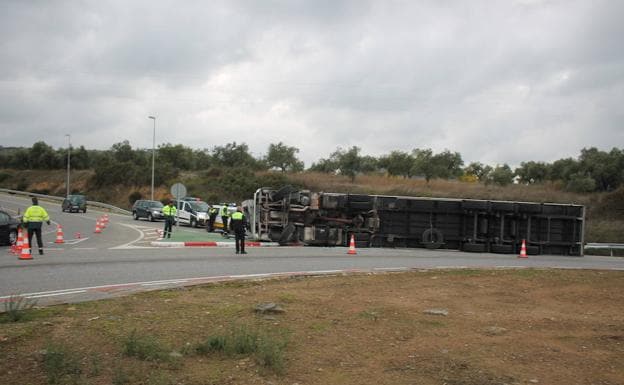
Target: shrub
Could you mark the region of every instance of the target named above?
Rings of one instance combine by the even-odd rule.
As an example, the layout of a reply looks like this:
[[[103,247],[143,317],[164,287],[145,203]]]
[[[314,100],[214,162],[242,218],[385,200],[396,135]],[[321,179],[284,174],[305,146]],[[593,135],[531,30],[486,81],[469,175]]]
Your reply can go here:
[[[154,337],[149,335],[138,335],[134,329],[129,336],[124,339],[123,346],[123,351],[125,355],[148,361],[166,361],[170,358],[168,349]]]
[[[49,384],[55,384],[65,382],[64,379],[68,377],[73,380],[72,382],[76,382],[82,371],[80,367],[80,362],[77,354],[71,351],[62,345],[54,344],[47,344],[44,355],[44,368]]]
[[[134,191],[129,195],[128,200],[130,205],[133,205],[136,200],[139,200],[143,198],[143,197],[142,193],[138,191]]]
[[[36,300],[32,300],[18,295],[11,295],[8,300],[4,304],[4,309],[5,313],[0,317],[0,321],[9,322],[17,322],[25,318],[28,311],[33,308],[37,304]]]

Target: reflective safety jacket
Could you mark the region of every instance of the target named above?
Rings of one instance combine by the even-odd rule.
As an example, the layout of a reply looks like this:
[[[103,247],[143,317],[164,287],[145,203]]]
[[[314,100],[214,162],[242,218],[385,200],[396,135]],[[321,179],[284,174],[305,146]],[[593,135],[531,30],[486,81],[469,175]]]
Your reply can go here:
[[[221,208],[220,215],[223,217],[229,217],[228,209],[227,205],[225,205]]]
[[[164,216],[169,217],[173,217],[175,216],[177,212],[177,208],[174,206],[167,205],[163,207],[162,211]]]
[[[246,225],[246,220],[244,215],[242,212],[236,211],[238,212],[235,212],[231,215],[230,228],[236,232],[236,233],[243,234],[245,233]]]
[[[24,213],[22,219],[23,223],[28,223],[49,221],[49,216],[45,209],[38,205],[33,205],[28,208]]]
[[[218,213],[218,209],[217,209],[213,207],[209,209],[209,215],[212,216],[214,215],[215,217]]]

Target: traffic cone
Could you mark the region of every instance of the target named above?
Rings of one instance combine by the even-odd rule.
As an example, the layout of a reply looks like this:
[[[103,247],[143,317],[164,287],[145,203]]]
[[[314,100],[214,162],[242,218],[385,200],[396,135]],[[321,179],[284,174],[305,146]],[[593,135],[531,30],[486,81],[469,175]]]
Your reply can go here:
[[[352,233],[350,241],[349,249],[347,254],[352,255],[358,254],[356,252],[354,235]]]
[[[102,232],[99,218],[97,221],[96,219],[96,224],[95,228],[94,233],[98,234]]]
[[[520,256],[519,254],[518,258],[528,258],[527,253],[525,238],[524,240],[523,238],[520,251]]]
[[[23,245],[23,234],[22,229],[20,226],[18,229],[18,235],[14,254],[19,255],[21,252]]]
[[[62,226],[59,224],[57,227],[56,238],[55,243],[60,244],[64,243]]]
[[[32,258],[30,250],[30,246],[28,241],[28,237],[27,233],[24,237],[24,239],[20,255],[17,259],[24,260],[31,260]]]

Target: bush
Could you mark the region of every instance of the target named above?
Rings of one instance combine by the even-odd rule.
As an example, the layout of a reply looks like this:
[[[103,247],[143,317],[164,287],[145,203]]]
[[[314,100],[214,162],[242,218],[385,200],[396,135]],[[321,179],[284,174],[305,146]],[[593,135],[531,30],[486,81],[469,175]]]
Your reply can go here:
[[[11,295],[8,300],[4,304],[4,309],[5,313],[0,316],[0,323],[5,322],[17,322],[25,318],[28,311],[33,308],[36,304],[36,300],[32,300],[18,295]]]
[[[579,193],[587,193],[592,192],[596,190],[596,183],[594,179],[588,176],[580,174],[574,174],[568,182],[566,188],[569,191]]]
[[[128,200],[130,205],[133,205],[135,201],[142,199],[143,197],[142,193],[138,191],[134,191],[129,195]]]
[[[170,358],[168,349],[155,338],[155,337],[147,335],[143,336],[137,334],[136,330],[133,330],[129,336],[123,341],[123,352],[125,355],[147,361],[166,361]]]
[[[52,344],[48,344],[44,352],[44,367],[49,384],[57,384],[63,382],[64,384],[64,379],[68,377],[72,380],[71,382],[76,383],[82,371],[80,366],[80,362],[76,353],[71,351],[62,345]]]

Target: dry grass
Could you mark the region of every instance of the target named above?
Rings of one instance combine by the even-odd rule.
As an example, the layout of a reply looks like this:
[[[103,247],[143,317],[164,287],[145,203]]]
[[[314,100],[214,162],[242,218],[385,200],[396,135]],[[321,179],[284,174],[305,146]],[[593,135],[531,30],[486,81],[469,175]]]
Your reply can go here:
[[[624,272],[533,270],[442,270],[392,274],[334,276],[213,285],[177,290],[144,293],[118,299],[49,308],[20,323],[0,324],[0,384],[12,385],[57,383],[94,385],[115,384],[150,384],[223,385],[246,384],[422,384],[489,385],[537,383],[555,385],[584,384],[621,385],[624,349]],[[256,303],[279,302],[286,312],[266,317],[253,311]],[[447,316],[425,314],[426,309],[447,309]],[[271,337],[269,349],[255,342],[270,341],[262,336]],[[227,351],[230,336],[235,346],[245,346]],[[211,349],[196,349],[205,345]]]

